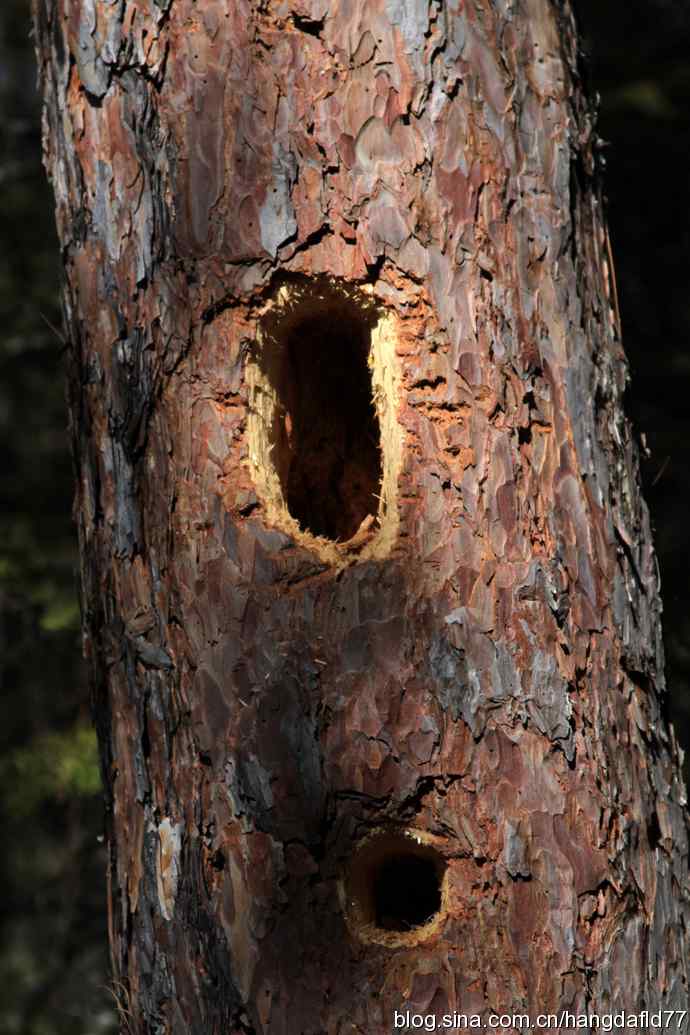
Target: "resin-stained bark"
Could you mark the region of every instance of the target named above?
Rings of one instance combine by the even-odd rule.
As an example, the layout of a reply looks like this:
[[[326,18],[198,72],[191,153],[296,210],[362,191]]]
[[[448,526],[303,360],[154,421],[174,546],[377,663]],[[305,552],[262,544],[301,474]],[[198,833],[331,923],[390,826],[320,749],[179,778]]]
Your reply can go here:
[[[39,60],[46,103],[45,144],[66,271],[65,313],[72,346],[70,385],[86,634],[108,802],[113,962],[128,1032],[283,1035],[389,1032],[396,1009],[429,1015],[687,1008],[687,835],[676,747],[665,718],[656,562],[621,400],[625,379],[608,246],[594,175],[596,139],[576,66],[577,45],[569,4],[542,0],[276,0],[35,0]],[[381,457],[381,502],[347,543],[311,536],[288,512],[279,471],[299,454],[289,413],[298,389],[288,382],[298,340],[280,328],[325,311],[324,350],[349,306],[367,336]],[[430,923],[396,931],[367,915],[367,869],[396,838],[444,876],[438,909]],[[362,446],[338,482],[339,499],[362,484]],[[303,491],[335,482],[330,469]]]

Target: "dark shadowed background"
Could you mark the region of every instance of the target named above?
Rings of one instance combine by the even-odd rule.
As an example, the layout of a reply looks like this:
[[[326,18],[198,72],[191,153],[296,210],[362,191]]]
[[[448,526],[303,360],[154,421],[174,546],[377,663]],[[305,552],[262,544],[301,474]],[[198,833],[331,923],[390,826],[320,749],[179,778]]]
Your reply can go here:
[[[4,695],[0,734],[0,1030],[8,1035],[99,1035],[115,1030],[114,993],[107,970],[104,857],[95,737],[90,727],[88,690],[80,655],[76,542],[70,515],[72,494],[58,297],[59,253],[53,225],[52,198],[40,164],[40,118],[27,0],[0,0],[0,446],[0,686]],[[690,5],[676,0],[578,0],[591,87],[601,94],[599,129],[607,166],[605,182],[626,349],[632,376],[626,405],[639,433],[644,433],[650,454],[642,461],[646,497],[652,511],[662,575],[670,707],[681,743],[690,744],[690,553],[686,546],[690,476],[686,456],[690,423],[690,210],[688,185],[690,157]]]

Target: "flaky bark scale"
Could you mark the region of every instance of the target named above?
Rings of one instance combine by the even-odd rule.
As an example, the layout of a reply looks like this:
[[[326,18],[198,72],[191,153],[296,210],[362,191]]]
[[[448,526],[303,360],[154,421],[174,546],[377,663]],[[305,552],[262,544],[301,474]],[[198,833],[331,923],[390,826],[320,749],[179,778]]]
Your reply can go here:
[[[568,3],[398,0],[235,2],[228,0],[36,0],[38,53],[46,104],[46,152],[66,270],[65,312],[72,343],[70,385],[85,619],[108,805],[113,961],[131,1032],[384,1033],[395,1011],[482,1013],[686,1009],[687,837],[676,746],[664,716],[657,569],[622,397],[627,374],[618,331],[608,244],[595,177],[593,120],[577,72],[575,31]],[[390,397],[402,448],[391,497],[396,531],[384,536],[384,514],[349,544],[325,543],[284,526],[251,462],[250,378],[267,320],[282,290],[369,298],[394,341]],[[348,900],[357,845],[373,831],[412,833],[443,865],[443,901],[435,921],[402,937],[368,936]]]

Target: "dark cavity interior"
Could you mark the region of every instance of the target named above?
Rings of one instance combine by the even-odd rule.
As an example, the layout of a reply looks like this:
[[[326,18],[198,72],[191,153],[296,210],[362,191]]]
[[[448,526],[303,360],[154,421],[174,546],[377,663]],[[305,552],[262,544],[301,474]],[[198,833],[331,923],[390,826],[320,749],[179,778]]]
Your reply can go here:
[[[293,322],[280,341],[278,426],[274,431],[277,466],[289,512],[305,531],[334,540],[346,541],[353,537],[368,516],[377,514],[382,474],[380,431],[372,396],[371,376],[368,365],[371,331],[366,318],[339,306],[308,313]]]
[[[397,854],[383,861],[374,876],[373,894],[376,926],[384,930],[405,931],[421,926],[433,919],[441,905],[441,891],[438,871],[432,859],[408,854]]]
[[[361,924],[365,929],[375,928],[383,932],[410,933],[411,938],[416,929],[423,927],[434,919],[442,909],[442,886],[446,866],[443,858],[435,848],[404,834],[392,832],[374,837],[358,848],[349,864],[346,886],[350,916],[356,927]]]

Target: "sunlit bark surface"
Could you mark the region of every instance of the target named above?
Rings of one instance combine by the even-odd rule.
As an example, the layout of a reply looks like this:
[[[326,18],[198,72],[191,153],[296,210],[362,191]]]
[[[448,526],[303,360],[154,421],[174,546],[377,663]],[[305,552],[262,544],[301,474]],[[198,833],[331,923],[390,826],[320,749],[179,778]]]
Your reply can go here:
[[[432,1015],[686,1009],[687,839],[677,748],[665,718],[657,570],[622,396],[626,381],[610,255],[596,179],[596,135],[578,70],[576,34],[568,2],[492,0],[36,0],[37,45],[45,102],[45,145],[65,266],[64,306],[71,344],[70,397],[82,563],[84,621],[106,786],[114,979],[128,1032],[209,1035],[384,1035],[398,1010]]]

